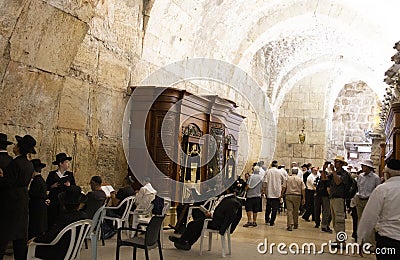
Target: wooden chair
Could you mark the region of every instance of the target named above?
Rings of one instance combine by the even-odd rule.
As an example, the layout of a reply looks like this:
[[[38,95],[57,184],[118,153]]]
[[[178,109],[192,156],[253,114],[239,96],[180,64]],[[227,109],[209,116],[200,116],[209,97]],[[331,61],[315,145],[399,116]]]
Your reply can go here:
[[[158,247],[159,252],[160,260],[163,260],[161,243],[160,240],[160,232],[162,225],[165,216],[153,216],[148,224],[141,224],[138,226],[145,226],[145,230],[138,228],[123,227],[118,229],[117,238],[116,259],[119,260],[119,254],[121,246],[126,246],[133,247],[133,259],[136,259],[136,254],[137,248],[144,249],[145,253],[146,260],[150,259],[149,258],[148,251],[151,249]],[[128,238],[124,240],[121,238],[121,234],[122,230],[133,231],[136,235],[132,238]],[[144,237],[138,235],[140,234],[144,234]]]
[[[34,256],[38,245],[40,247],[44,246],[49,247],[56,245],[62,237],[68,233],[70,233],[70,241],[69,246],[65,255],[62,259],[66,259],[71,260],[79,259],[81,248],[86,237],[90,230],[92,224],[92,220],[88,219],[81,220],[70,224],[63,229],[56,237],[52,242],[48,243],[39,243],[33,242],[29,245],[28,250],[27,259],[37,260],[41,259]]]

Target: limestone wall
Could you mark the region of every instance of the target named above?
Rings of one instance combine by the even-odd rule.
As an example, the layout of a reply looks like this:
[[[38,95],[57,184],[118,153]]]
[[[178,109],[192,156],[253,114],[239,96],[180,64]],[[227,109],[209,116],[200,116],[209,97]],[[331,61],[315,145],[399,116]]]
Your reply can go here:
[[[321,166],[326,158],[325,156],[326,152],[325,144],[326,132],[325,105],[326,80],[330,74],[326,72],[322,72],[305,78],[298,82],[286,95],[279,112],[277,131],[277,138],[276,149],[274,157],[280,164],[284,164],[288,167],[291,162],[295,161],[301,164],[310,162],[314,165]],[[303,126],[303,121],[305,129],[303,133],[307,136],[303,145],[299,141],[299,135]]]
[[[367,84],[361,81],[346,84],[340,92],[337,98],[336,98],[333,110],[332,127],[332,132],[329,138],[328,143],[329,143],[328,154],[333,157],[335,154],[347,155],[346,143],[371,143],[370,139],[366,137],[365,132],[369,130],[373,130],[378,125],[379,119],[378,114],[380,110],[380,103],[377,96]],[[354,160],[349,160],[349,163],[359,167],[359,162],[364,159],[369,159],[372,153],[359,153],[359,158]]]
[[[79,185],[87,186],[90,176],[97,174],[103,176],[106,182],[113,184],[119,184],[126,173],[127,167],[121,144],[121,124],[127,98],[127,92],[132,69],[140,58],[142,49],[142,0],[94,0],[82,1],[50,0],[15,0],[2,2],[0,10],[0,93],[2,101],[0,105],[0,131],[6,133],[10,136],[30,134],[38,140],[36,156],[49,165],[43,170],[45,177],[50,170],[54,168],[51,164],[56,153],[65,152],[73,156],[72,167]]]

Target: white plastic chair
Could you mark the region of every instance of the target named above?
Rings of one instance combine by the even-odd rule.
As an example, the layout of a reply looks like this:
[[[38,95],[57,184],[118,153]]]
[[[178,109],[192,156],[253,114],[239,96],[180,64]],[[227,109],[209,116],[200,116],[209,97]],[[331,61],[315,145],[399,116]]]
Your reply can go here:
[[[136,229],[139,223],[140,219],[148,219],[150,220],[152,216],[152,210],[154,206],[151,202],[146,209],[140,209],[136,208],[133,212],[129,212],[129,216],[132,216],[132,223],[131,227],[135,229]],[[132,232],[131,236],[132,238],[135,234],[135,232]],[[149,223],[149,221],[145,222],[142,223]]]
[[[56,245],[63,236],[70,230],[70,235],[71,233],[69,246],[65,255],[63,258],[64,259],[72,260],[79,259],[80,254],[83,243],[89,231],[92,224],[92,220],[88,219],[77,221],[72,223],[67,226],[62,230],[60,232],[52,242],[48,243],[41,243],[33,242],[29,245],[28,250],[27,259],[30,260],[30,259],[35,260],[41,260],[35,257],[35,253],[37,246],[52,246]]]
[[[121,217],[120,218],[116,217],[113,217],[105,215],[103,219],[107,219],[117,223],[117,228],[123,227],[123,225],[129,226],[129,213],[131,209],[133,204],[134,204],[135,196],[129,196],[120,202],[118,206],[114,207],[105,207],[106,211],[109,210],[116,210],[120,208],[125,205],[126,205],[125,209]]]
[[[93,223],[89,232],[87,236],[86,235],[86,239],[90,239],[91,241],[92,260],[96,260],[97,258],[97,247],[100,236],[101,225],[106,212],[105,207],[104,205],[98,209],[94,215],[92,221]]]
[[[212,243],[212,234],[215,233],[219,234],[219,230],[216,230],[207,228],[208,223],[213,220],[209,218],[205,219],[202,231],[201,230],[200,245],[200,255],[202,255],[203,247],[203,239],[207,233],[209,238],[208,251],[211,251]],[[229,225],[225,232],[221,237],[222,255],[222,257],[226,257],[225,249],[226,247],[226,239],[228,243],[228,254],[231,255],[231,240],[230,235],[231,225]]]
[[[211,210],[214,204],[217,200],[219,198],[215,197],[214,197],[207,199],[202,206],[206,208],[209,212]],[[190,206],[188,210],[187,218],[186,223],[186,227],[190,221],[191,218],[193,217],[192,214],[193,209],[198,209],[201,207],[199,206]]]

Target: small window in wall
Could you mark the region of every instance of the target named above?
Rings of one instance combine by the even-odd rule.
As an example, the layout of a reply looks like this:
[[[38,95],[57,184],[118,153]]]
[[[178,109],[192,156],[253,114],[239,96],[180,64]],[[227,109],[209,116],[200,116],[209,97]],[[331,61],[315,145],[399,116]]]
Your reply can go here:
[[[352,151],[351,150],[348,154],[348,158],[351,159],[358,159],[358,154],[359,156],[358,152]]]

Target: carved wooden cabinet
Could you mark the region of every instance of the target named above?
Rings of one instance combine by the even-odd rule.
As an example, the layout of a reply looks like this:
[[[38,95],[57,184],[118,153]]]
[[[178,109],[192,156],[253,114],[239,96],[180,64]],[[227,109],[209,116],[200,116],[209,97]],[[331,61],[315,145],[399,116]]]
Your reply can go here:
[[[388,118],[386,124],[385,132],[386,136],[386,145],[384,146],[385,150],[385,160],[392,159],[390,158],[396,159],[400,159],[400,103],[392,103]]]
[[[234,102],[219,97],[214,95],[200,96],[193,95],[184,90],[180,90],[172,88],[166,88],[158,97],[153,98],[157,91],[157,87],[140,87],[142,95],[136,102],[143,100],[155,100],[146,116],[145,133],[147,150],[150,154],[151,162],[140,153],[146,152],[146,149],[136,149],[131,151],[129,156],[143,156],[140,163],[147,164],[154,163],[163,174],[167,178],[186,183],[198,184],[217,175],[224,179],[235,178],[237,161],[239,129],[244,117],[235,112],[236,106]],[[169,185],[162,185],[162,180],[157,179],[157,187],[159,195],[167,194],[174,188]],[[136,111],[132,111],[131,119],[133,124],[132,128],[135,129],[135,115]],[[153,177],[151,172],[147,172],[146,176]]]

